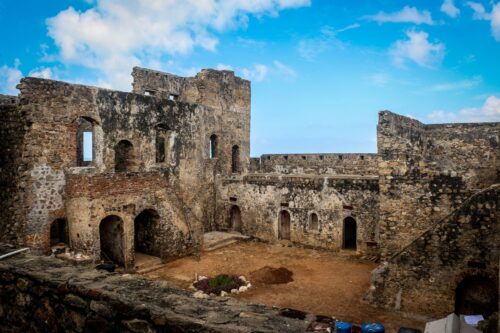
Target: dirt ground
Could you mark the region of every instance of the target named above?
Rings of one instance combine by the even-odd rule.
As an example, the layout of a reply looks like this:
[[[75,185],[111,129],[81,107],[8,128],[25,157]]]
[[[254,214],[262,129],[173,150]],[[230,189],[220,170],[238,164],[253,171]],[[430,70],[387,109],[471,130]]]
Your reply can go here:
[[[403,317],[399,314],[377,309],[362,301],[362,299],[370,284],[370,274],[377,264],[350,258],[345,254],[332,253],[324,251],[255,242],[246,242],[236,244],[210,252],[204,252],[201,256],[201,260],[191,257],[184,258],[168,263],[166,267],[148,274],[150,277],[168,280],[183,288],[188,288],[194,279],[195,274],[211,277],[220,274],[244,275],[253,285],[251,289],[234,297],[242,301],[295,309],[316,314],[331,316],[341,320],[359,324],[365,322],[379,322],[384,324],[387,332],[396,332],[401,327],[417,328],[423,330],[425,323]],[[279,284],[268,284],[251,280],[251,274],[267,266],[273,268],[285,268],[293,273],[291,282]]]

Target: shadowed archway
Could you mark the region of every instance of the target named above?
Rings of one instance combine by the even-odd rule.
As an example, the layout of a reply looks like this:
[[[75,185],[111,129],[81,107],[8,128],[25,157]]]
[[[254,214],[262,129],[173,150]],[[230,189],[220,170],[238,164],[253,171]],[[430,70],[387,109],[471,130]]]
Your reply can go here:
[[[120,266],[124,266],[125,261],[124,258],[124,233],[123,222],[121,218],[115,215],[110,215],[102,220],[99,227],[101,258],[106,261],[111,261]]]
[[[343,226],[343,242],[342,246],[345,250],[346,249],[356,250],[357,246],[357,224],[355,219],[351,217],[347,217],[344,219]]]
[[[280,211],[279,219],[278,234],[278,238],[281,240],[290,240],[291,219],[289,212],[285,210]]]

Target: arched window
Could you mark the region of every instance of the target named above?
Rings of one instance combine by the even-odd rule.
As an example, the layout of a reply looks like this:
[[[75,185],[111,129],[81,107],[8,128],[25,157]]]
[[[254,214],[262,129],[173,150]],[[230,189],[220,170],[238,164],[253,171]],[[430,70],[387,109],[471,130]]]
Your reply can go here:
[[[210,138],[209,155],[211,159],[216,158],[217,156],[217,150],[218,140],[216,135],[214,133]]]
[[[90,166],[95,159],[95,142],[94,127],[95,121],[90,118],[84,117],[79,117],[76,121],[76,143],[77,141],[76,150],[76,166]]]
[[[134,148],[131,142],[126,140],[122,140],[115,146],[115,172],[122,172],[131,171],[135,164],[134,161]]]
[[[319,224],[318,215],[315,213],[311,213],[309,217],[309,230],[314,231],[318,231],[319,229]]]
[[[164,124],[160,124],[156,126],[156,162],[161,163],[167,161],[169,161],[170,157],[170,149],[168,149],[172,146],[171,141],[172,132],[168,126]]]
[[[240,153],[239,146],[236,145],[232,147],[232,172],[235,173],[239,173],[240,171]]]

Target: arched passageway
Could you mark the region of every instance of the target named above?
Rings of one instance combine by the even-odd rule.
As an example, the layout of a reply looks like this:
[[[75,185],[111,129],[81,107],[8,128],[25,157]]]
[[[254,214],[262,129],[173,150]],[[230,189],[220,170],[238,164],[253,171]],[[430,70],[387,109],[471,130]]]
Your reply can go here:
[[[158,225],[160,221],[160,217],[156,210],[148,209],[143,211],[135,218],[134,223],[134,242],[135,252],[138,252],[154,256],[160,256],[161,252],[160,245],[160,241],[158,231]]]
[[[291,218],[289,212],[285,210],[284,210],[280,212],[279,219],[278,234],[278,238],[284,240],[290,240]]]
[[[343,241],[342,246],[344,249],[348,249],[355,250],[357,247],[357,224],[355,219],[351,217],[347,217],[344,219],[343,226]]]
[[[111,215],[103,219],[100,224],[99,229],[100,240],[101,258],[106,261],[111,261],[120,266],[124,266],[124,235],[123,222],[121,218],[115,215]]]
[[[462,280],[456,288],[455,297],[455,313],[458,315],[462,314],[465,315],[473,315],[481,314],[486,318],[488,317],[498,309],[498,290],[495,282],[483,276],[469,276]]]
[[[126,140],[122,140],[115,146],[115,172],[123,172],[132,171],[134,164],[134,148],[131,142]]]
[[[233,207],[232,205],[230,212],[230,216],[231,230],[239,232],[243,231],[242,230],[241,212],[238,206],[234,205]]]
[[[58,218],[51,223],[50,230],[50,246],[52,246],[56,245],[60,243],[68,244],[68,228],[66,219],[62,218]]]

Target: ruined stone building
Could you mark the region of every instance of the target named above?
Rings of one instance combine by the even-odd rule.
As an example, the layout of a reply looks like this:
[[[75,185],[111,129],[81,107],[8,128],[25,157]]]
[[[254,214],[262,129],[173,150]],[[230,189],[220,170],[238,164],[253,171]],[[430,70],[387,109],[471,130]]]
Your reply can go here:
[[[21,95],[0,97],[0,200],[1,204],[0,235],[2,241],[28,246],[36,251],[48,253],[52,244],[65,241],[73,250],[100,260],[102,256],[129,269],[134,267],[134,253],[140,252],[160,257],[165,261],[199,252],[204,231],[233,230],[266,241],[288,240],[299,245],[382,257],[382,265],[373,273],[373,284],[367,297],[375,304],[402,311],[436,316],[454,311],[458,291],[487,290],[485,305],[497,303],[499,266],[500,123],[442,124],[430,125],[386,111],[380,112],[377,130],[378,150],[376,154],[270,154],[250,158],[250,82],[235,76],[232,71],[203,70],[194,77],[186,78],[142,68],[134,68],[132,93],[35,78],[24,78],[18,86]]]

